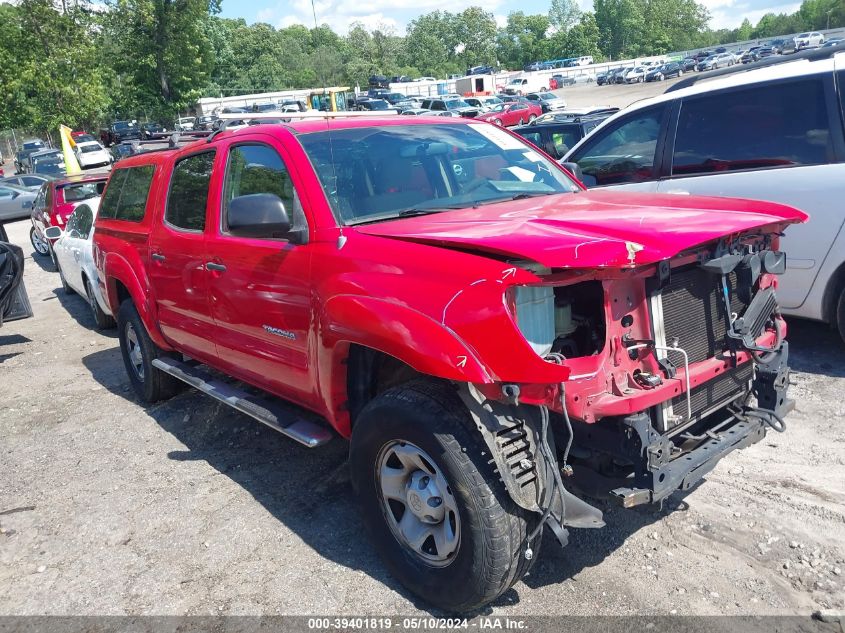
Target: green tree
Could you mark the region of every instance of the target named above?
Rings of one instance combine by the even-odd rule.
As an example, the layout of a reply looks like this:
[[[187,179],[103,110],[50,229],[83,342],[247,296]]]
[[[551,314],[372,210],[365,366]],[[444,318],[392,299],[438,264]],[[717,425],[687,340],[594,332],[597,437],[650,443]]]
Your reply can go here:
[[[497,28],[494,16],[479,7],[470,7],[455,16],[455,36],[458,42],[455,48],[458,53],[458,57],[465,67],[486,64],[497,64],[495,40]]]
[[[3,4],[0,8],[0,75],[3,79],[3,97],[0,101],[0,127],[21,127],[55,134],[60,124],[76,127],[92,125],[102,117],[108,106],[108,95],[103,71],[98,62],[97,48],[99,36],[88,5],[83,2],[71,5],[61,12],[48,0],[22,0],[16,5]]]
[[[201,95],[201,89],[208,84],[214,60],[211,38],[206,28],[208,15],[219,10],[219,0],[107,0],[108,11],[104,15],[104,28],[114,54],[113,65],[114,71],[130,79],[144,108],[173,113],[185,109]]]
[[[575,0],[552,0],[549,11],[548,16],[550,24],[560,31],[567,31],[580,21],[581,17],[581,11]]]
[[[549,19],[544,15],[526,15],[520,11],[509,14],[505,28],[500,30],[496,37],[496,46],[498,62],[504,66],[518,68],[529,62],[548,59],[550,52],[550,41],[546,36],[550,26]]]

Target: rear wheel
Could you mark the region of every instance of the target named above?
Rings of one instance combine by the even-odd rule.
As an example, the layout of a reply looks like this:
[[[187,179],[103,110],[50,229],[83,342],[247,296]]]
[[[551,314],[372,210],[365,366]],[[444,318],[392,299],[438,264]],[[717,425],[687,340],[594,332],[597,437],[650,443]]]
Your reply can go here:
[[[494,125],[502,126],[502,120],[498,118],[493,119],[493,121]]]
[[[356,421],[350,445],[350,464],[354,489],[369,533],[390,572],[411,591],[432,604],[450,612],[466,612],[485,605],[504,593],[529,570],[540,542],[530,544],[536,552],[529,562],[524,556],[526,537],[539,518],[520,509],[511,499],[489,461],[489,451],[480,435],[472,428],[464,407],[451,386],[427,381],[415,381],[387,390],[367,405]]]
[[[840,294],[837,306],[836,315],[836,324],[841,338],[845,343],[845,289],[843,289]]]
[[[47,240],[39,236],[34,226],[30,230],[30,237],[31,243],[37,254],[41,256],[46,256],[50,254],[50,248]]]
[[[536,115],[532,114],[530,116],[529,114],[528,122],[531,123],[537,118]]]
[[[58,264],[57,260],[53,259],[56,264],[57,270],[58,270],[63,291],[67,294],[74,294],[75,291],[68,284],[61,268]]]
[[[112,316],[105,313],[100,306],[95,294],[91,281],[85,278],[85,286],[87,299],[93,315],[97,329],[109,329],[115,327],[115,321]]]
[[[181,384],[178,380],[153,366],[151,361],[168,354],[156,346],[149,336],[137,310],[130,298],[121,303],[117,318],[118,334],[124,364],[131,383],[139,398],[150,404],[173,396],[179,391]]]

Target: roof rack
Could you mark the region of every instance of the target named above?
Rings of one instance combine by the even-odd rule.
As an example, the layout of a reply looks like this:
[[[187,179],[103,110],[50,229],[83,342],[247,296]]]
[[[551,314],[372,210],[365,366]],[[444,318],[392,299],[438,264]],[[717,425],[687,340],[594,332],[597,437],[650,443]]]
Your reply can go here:
[[[744,64],[706,72],[691,76],[685,77],[665,90],[665,94],[689,87],[700,81],[743,72],[747,72],[770,66],[802,60],[816,61],[830,58],[837,53],[845,51],[845,41],[834,46],[811,49],[793,54],[770,57],[748,64]]]

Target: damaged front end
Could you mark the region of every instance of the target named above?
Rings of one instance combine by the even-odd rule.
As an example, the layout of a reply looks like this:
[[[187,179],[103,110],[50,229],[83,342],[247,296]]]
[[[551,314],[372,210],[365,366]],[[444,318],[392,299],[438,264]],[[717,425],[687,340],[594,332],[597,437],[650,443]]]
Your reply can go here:
[[[728,453],[762,440],[768,427],[784,431],[783,417],[793,406],[786,393],[789,377],[786,327],[776,304],[776,277],[785,271],[785,255],[777,250],[777,236],[757,235],[720,241],[716,246],[694,249],[653,265],[625,270],[574,271],[534,270],[542,283],[510,287],[505,301],[522,335],[540,357],[567,370],[568,377],[557,384],[504,383],[465,388],[463,398],[479,431],[484,437],[511,496],[522,507],[540,514],[564,545],[567,540],[566,527],[603,527],[601,512],[569,491],[613,499],[625,507],[659,502],[677,490],[689,490]]]

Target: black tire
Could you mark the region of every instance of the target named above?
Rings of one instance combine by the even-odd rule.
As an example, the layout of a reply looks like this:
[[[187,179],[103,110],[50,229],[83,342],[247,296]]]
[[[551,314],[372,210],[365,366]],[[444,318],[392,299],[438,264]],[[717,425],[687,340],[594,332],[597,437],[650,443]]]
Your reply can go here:
[[[114,328],[116,324],[114,318],[103,311],[99,304],[89,279],[85,278],[84,280],[86,292],[86,297],[96,325],[97,330],[109,329]]]
[[[120,306],[117,317],[118,333],[122,355],[127,373],[134,389],[140,399],[148,403],[152,403],[174,396],[180,389],[181,383],[175,378],[153,366],[152,361],[156,358],[169,355],[156,346],[149,336],[134,304],[130,299],[126,299]],[[130,357],[130,328],[134,335],[140,355],[141,373],[139,373]]]
[[[62,286],[63,292],[69,295],[75,294],[74,289],[68,284],[61,268],[58,264],[58,262],[53,254],[53,261],[59,274]]]
[[[836,311],[836,325],[841,338],[845,343],[845,289],[843,289],[840,294]]]
[[[357,419],[351,439],[350,464],[352,481],[365,524],[375,546],[393,576],[412,592],[433,605],[449,612],[467,613],[492,602],[526,574],[537,557],[540,538],[530,545],[534,554],[530,560],[525,559],[526,537],[540,519],[537,515],[524,511],[513,502],[489,462],[488,450],[481,436],[471,425],[466,409],[450,385],[418,380],[385,391],[366,406]],[[378,464],[387,447],[396,445],[404,447],[409,444],[425,451],[445,478],[451,500],[458,509],[458,545],[451,559],[436,565],[429,564],[395,535],[388,518],[377,473]]]

